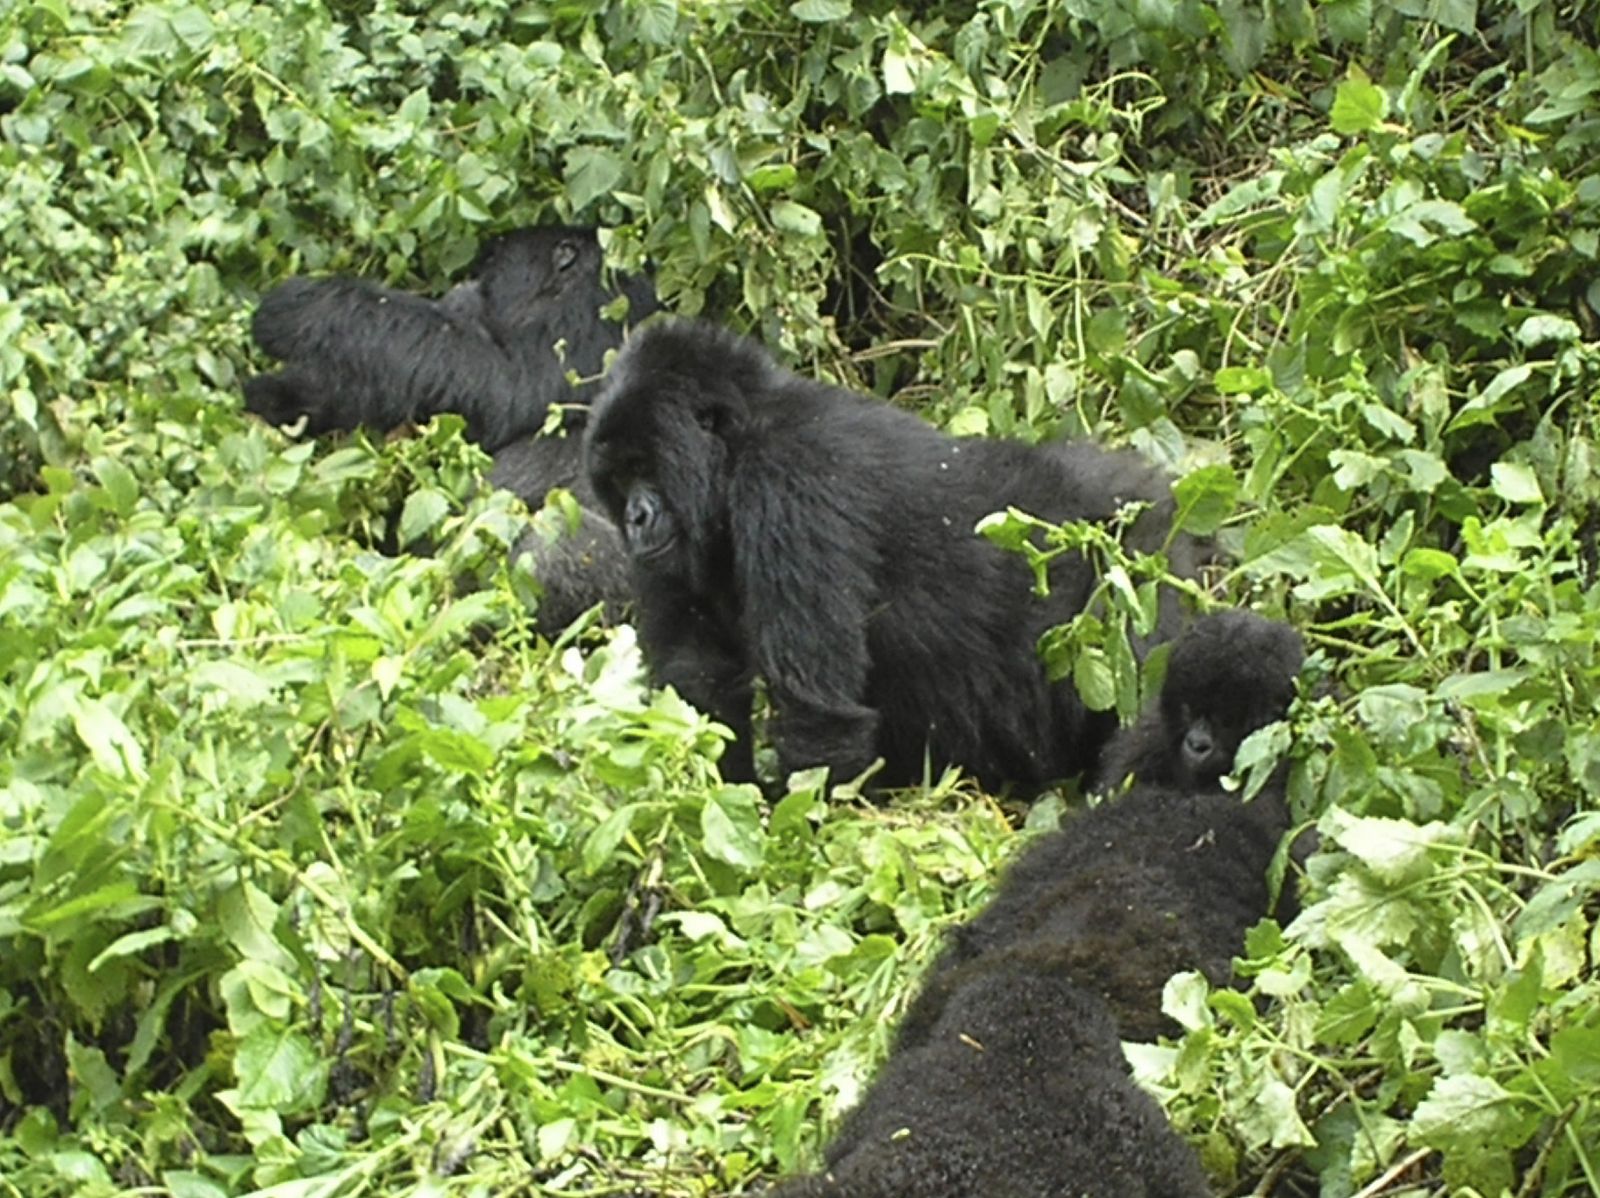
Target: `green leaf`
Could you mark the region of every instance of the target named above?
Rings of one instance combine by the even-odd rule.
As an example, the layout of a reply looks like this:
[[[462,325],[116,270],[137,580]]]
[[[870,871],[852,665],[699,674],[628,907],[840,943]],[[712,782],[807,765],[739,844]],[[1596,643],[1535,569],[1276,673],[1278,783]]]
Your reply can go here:
[[[1519,344],[1530,348],[1549,343],[1566,344],[1581,341],[1582,333],[1578,325],[1567,317],[1548,314],[1538,314],[1526,318],[1517,329],[1516,338]]]
[[[1493,463],[1491,467],[1492,488],[1495,494],[1508,502],[1518,504],[1543,504],[1545,500],[1536,475],[1530,467],[1517,463],[1501,461]]]
[[[1391,884],[1399,884],[1431,872],[1435,866],[1432,852],[1437,846],[1459,844],[1460,834],[1446,824],[1435,822],[1420,826],[1401,820],[1378,817],[1360,817],[1335,808],[1328,811],[1321,825],[1323,833],[1360,860],[1380,879]]]
[[[410,546],[423,537],[432,535],[449,512],[451,504],[448,496],[434,488],[424,488],[413,492],[408,496],[403,507],[399,525],[399,537],[401,546]]]
[[[1330,112],[1330,124],[1335,133],[1346,136],[1373,131],[1381,126],[1388,116],[1389,108],[1387,95],[1358,70],[1338,85]]]
[[[74,705],[72,719],[75,731],[88,749],[97,766],[110,774],[142,781],[147,773],[144,751],[122,720],[105,702],[94,698],[80,697]]]
[[[745,786],[724,786],[710,793],[701,811],[701,828],[706,850],[712,857],[739,868],[751,870],[759,868],[762,862],[765,835],[761,826],[759,795],[753,788]]]
[[[277,939],[274,932],[279,912],[278,905],[250,881],[242,880],[222,891],[217,900],[217,915],[222,932],[242,958],[266,963],[291,973],[296,969],[293,958]]]
[[[789,12],[798,20],[807,23],[827,23],[848,19],[852,14],[852,5],[849,0],[799,0],[790,5]]]
[[[820,234],[822,226],[821,218],[814,210],[802,204],[789,200],[779,200],[771,206],[770,213],[775,226],[784,231],[807,237],[813,237]]]
[[[624,171],[622,160],[611,150],[596,146],[580,145],[571,149],[565,157],[564,176],[568,199],[575,210],[582,210],[595,200],[609,195],[622,179]]]
[[[238,1080],[238,1106],[267,1110],[288,1115],[313,1108],[321,1102],[326,1066],[311,1044],[296,1031],[263,1023],[245,1036],[239,1043],[233,1061],[234,1072]]]
[[[1272,378],[1269,371],[1262,367],[1232,366],[1219,369],[1215,374],[1213,382],[1218,392],[1225,395],[1238,394],[1258,394],[1269,390],[1272,385]]]

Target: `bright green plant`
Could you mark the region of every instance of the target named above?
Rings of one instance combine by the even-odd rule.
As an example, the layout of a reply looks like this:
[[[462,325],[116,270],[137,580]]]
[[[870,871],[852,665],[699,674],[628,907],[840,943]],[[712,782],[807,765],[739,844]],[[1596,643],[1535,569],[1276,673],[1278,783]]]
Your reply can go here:
[[[0,982],[0,1195],[717,1194],[804,1166],[868,1077],[941,929],[974,909],[1018,839],[992,800],[950,782],[874,807],[798,778],[775,803],[716,776],[722,733],[672,695],[649,693],[628,631],[539,643],[526,627],[527,581],[502,565],[524,514],[480,483],[483,459],[443,420],[408,442],[301,445],[238,414],[248,312],[260,290],[293,271],[354,271],[410,287],[441,286],[489,230],[555,218],[603,224],[614,264],[651,267],[669,307],[752,329],[791,361],[975,435],[1091,434],[1134,445],[1174,472],[1189,527],[1215,532],[1227,559],[1203,580],[1214,602],[1248,603],[1301,624],[1334,691],[1296,710],[1294,804],[1319,824],[1300,918],[1240,946],[1249,994],[1173,980],[1174,1038],[1132,1053],[1226,1193],[1554,1196],[1600,1192],[1600,724],[1597,424],[1600,92],[1593,5],[1493,0],[1283,2],[571,0],[549,3],[9,3],[0,8]],[[1104,544],[1111,613],[1138,626],[1149,568]],[[1132,703],[1132,665],[1109,649],[1078,669],[1103,700]],[[1012,515],[997,535],[1040,532]]]

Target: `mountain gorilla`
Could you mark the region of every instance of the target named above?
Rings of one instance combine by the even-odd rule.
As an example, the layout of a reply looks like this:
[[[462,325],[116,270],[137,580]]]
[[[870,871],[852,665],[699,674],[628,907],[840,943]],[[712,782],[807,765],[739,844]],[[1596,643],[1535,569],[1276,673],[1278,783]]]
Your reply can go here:
[[[1119,734],[1107,751],[1109,761],[1131,763],[1137,774],[1131,790],[1065,821],[1059,830],[1038,840],[1011,866],[993,899],[973,920],[953,930],[900,1028],[901,1043],[916,1043],[933,1024],[946,998],[992,954],[1025,945],[1048,945],[1076,983],[1108,1001],[1125,1039],[1148,1039],[1171,1029],[1160,1011],[1161,990],[1172,973],[1197,968],[1215,984],[1226,984],[1246,929],[1269,912],[1286,921],[1296,913],[1293,896],[1285,893],[1272,910],[1267,871],[1290,824],[1284,789],[1284,767],[1248,804],[1219,785],[1246,735],[1285,716],[1303,659],[1303,641],[1292,627],[1238,610],[1202,617],[1174,644],[1154,723],[1141,722]],[[1193,730],[1202,725],[1217,732],[1208,760],[1218,763],[1215,771],[1196,772],[1190,763]],[[1187,711],[1188,737],[1179,729],[1152,735],[1168,711]]]
[[[892,1054],[827,1149],[824,1171],[785,1181],[764,1192],[770,1198],[1206,1198],[1211,1194],[1196,1154],[1171,1128],[1157,1103],[1134,1084],[1121,1048],[1117,1027],[1104,1002],[1074,984],[1047,951],[1011,953],[949,996],[925,1038]]]
[[[514,556],[529,551],[543,592],[538,611],[539,627],[552,632],[601,599],[619,605],[628,597],[624,554],[614,526],[600,514],[580,465],[586,395],[568,384],[568,369],[585,378],[600,374],[606,352],[622,343],[623,326],[602,316],[600,308],[626,295],[629,320],[638,320],[658,307],[650,280],[629,275],[605,286],[599,242],[593,229],[550,227],[513,230],[484,244],[465,281],[436,301],[353,278],[291,279],[266,294],[252,322],[253,337],[264,352],[284,364],[282,370],[245,381],[246,408],[277,424],[304,418],[311,435],[365,425],[386,430],[448,412],[465,417],[468,436],[496,458],[490,479],[537,509],[552,486],[572,489],[583,511],[579,528],[556,541],[531,528],[513,549]],[[565,406],[557,428],[544,433],[551,405]]]
[[[1159,701],[1131,727],[1119,733],[1109,746],[1100,773],[1100,788],[1115,787],[1132,774],[1139,783],[1156,784],[1187,792],[1213,788],[1232,767],[1237,748],[1250,733],[1282,717],[1294,695],[1294,679],[1305,655],[1301,638],[1293,629],[1244,611],[1222,611],[1203,618],[1188,629],[1171,653]]]
[[[801,378],[777,366],[757,343],[703,324],[677,321],[640,330],[618,356],[592,412],[586,442],[591,483],[628,545],[643,645],[654,676],[732,728],[737,736],[724,775],[750,777],[751,679],[763,676],[773,708],[772,734],[782,771],[825,763],[843,780],[883,757],[882,785],[908,785],[948,763],[959,765],[990,789],[1009,783],[1030,791],[1091,766],[1116,721],[1085,709],[1070,680],[1051,683],[1036,648],[1041,632],[1081,612],[1098,580],[1080,556],[1059,557],[1051,569],[1049,597],[1035,596],[1028,564],[973,532],[981,517],[1012,505],[1051,521],[1108,520],[1129,500],[1150,503],[1127,535],[1131,547],[1154,553],[1168,540],[1172,507],[1165,478],[1134,457],[1078,443],[1037,448],[1017,441],[957,439],[885,403]],[[1177,571],[1192,569],[1197,546],[1179,535],[1168,551]],[[1155,639],[1171,637],[1179,616],[1169,603]]]
[[[1289,823],[1280,774],[1249,804],[1216,784],[1244,736],[1287,712],[1303,653],[1295,630],[1240,611],[1203,618],[1174,645],[1160,708],[1187,711],[1188,727],[1227,728],[1227,760],[1214,776],[1168,786],[1140,777],[1130,792],[1077,816],[1033,845],[1008,872],[994,899],[971,922],[956,929],[898,1028],[894,1050],[828,1147],[824,1172],[779,1183],[768,1198],[1140,1198],[1200,1198],[1210,1192],[1197,1160],[1128,1075],[1119,1040],[1148,1039],[1168,1029],[1160,1009],[1163,987],[1174,973],[1194,968],[1223,984],[1248,927],[1269,911],[1268,867]],[[1118,738],[1138,740],[1138,753],[1113,745],[1146,772],[1172,779],[1192,770],[1183,741],[1146,736],[1135,727]],[[1239,696],[1257,687],[1268,695],[1238,724]]]

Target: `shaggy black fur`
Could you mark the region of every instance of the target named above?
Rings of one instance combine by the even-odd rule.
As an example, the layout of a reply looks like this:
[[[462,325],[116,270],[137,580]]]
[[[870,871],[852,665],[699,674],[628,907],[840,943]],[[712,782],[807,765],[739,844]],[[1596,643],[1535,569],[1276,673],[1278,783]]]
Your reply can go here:
[[[564,538],[532,530],[514,547],[514,554],[533,553],[533,571],[543,590],[538,623],[549,632],[601,599],[619,606],[627,596],[625,557],[614,527],[600,514],[581,467],[585,395],[568,384],[566,371],[592,377],[601,371],[606,351],[621,345],[623,326],[602,318],[600,309],[620,294],[628,296],[628,318],[636,321],[657,308],[649,280],[630,276],[605,285],[599,243],[592,229],[552,227],[516,230],[486,242],[465,281],[436,301],[352,278],[290,279],[264,296],[251,327],[257,344],[284,368],[245,381],[246,408],[278,424],[304,418],[309,434],[367,426],[386,430],[448,412],[464,416],[469,437],[496,456],[490,480],[538,508],[551,487],[569,487],[586,510],[577,533]],[[556,430],[544,434],[550,405],[568,405]]]
[[[1126,1039],[1148,1039],[1170,1028],[1159,1010],[1163,986],[1174,973],[1197,968],[1215,984],[1226,984],[1245,931],[1272,908],[1266,872],[1290,822],[1280,775],[1248,804],[1215,785],[1220,774],[1187,790],[1140,780],[1127,794],[1086,811],[1035,843],[1013,864],[993,899],[972,921],[955,929],[901,1026],[900,1043],[915,1044],[936,1021],[942,1005],[997,950],[1034,944],[1050,945],[1077,984],[1107,1000]],[[1237,712],[1242,696],[1258,691],[1277,697],[1275,705],[1257,704],[1246,724],[1227,723],[1238,739],[1285,714],[1304,652],[1296,630],[1243,611],[1203,617],[1175,644],[1160,705],[1220,724]],[[1159,776],[1181,770],[1153,747],[1164,742],[1181,755],[1182,746],[1156,740],[1137,724],[1120,737],[1137,743],[1139,754],[1115,744],[1109,757],[1140,761]],[[1275,912],[1283,920],[1293,915],[1293,899],[1286,891]]]
[[[1135,457],[1080,444],[1037,447],[1006,440],[956,439],[887,404],[800,377],[777,366],[757,343],[705,325],[679,321],[644,329],[620,353],[592,413],[586,441],[591,482],[628,544],[646,654],[655,676],[733,728],[738,740],[724,773],[748,778],[751,680],[763,676],[774,708],[772,732],[782,771],[822,763],[846,779],[882,756],[881,785],[911,784],[948,763],[959,764],[990,789],[1008,783],[1030,790],[1091,767],[1115,720],[1086,710],[1070,681],[1051,684],[1035,649],[1040,633],[1081,611],[1097,580],[1081,558],[1057,560],[1048,599],[1036,597],[1024,559],[993,546],[972,531],[983,516],[1012,505],[1052,521],[1107,520],[1125,500],[1152,503],[1127,535],[1131,547],[1157,552],[1167,538],[1172,508],[1165,478]],[[1197,546],[1181,535],[1169,553],[1179,571],[1192,569]],[[1157,640],[1175,632],[1179,612],[1170,604]]]
[[[1010,953],[973,977],[946,1002],[917,1044],[896,1050],[827,1151],[825,1171],[779,1184],[769,1198],[1202,1198],[1210,1193],[1195,1154],[1170,1128],[1156,1103],[1134,1085],[1122,1054],[1116,1025],[1104,1003],[1074,985],[1047,948]]]
[[[1092,809],[1033,846],[1009,872],[993,901],[972,921],[956,931],[900,1027],[895,1050],[827,1151],[824,1172],[784,1182],[769,1193],[775,1198],[1198,1198],[1210,1192],[1197,1160],[1129,1077],[1119,1040],[1150,1038],[1163,1029],[1159,997],[1171,974],[1196,967],[1222,983],[1246,930],[1270,906],[1265,871],[1288,825],[1280,776],[1249,805],[1222,791],[1207,770],[1207,780],[1184,792],[1140,780],[1129,794]],[[1186,722],[1232,716],[1245,689],[1261,686],[1280,698],[1230,728],[1242,735],[1284,714],[1303,655],[1298,633],[1245,612],[1202,618],[1174,647],[1162,700],[1172,711],[1187,710]],[[1174,776],[1189,767],[1163,753],[1183,754],[1183,744],[1129,729],[1139,748],[1126,757],[1151,772]]]

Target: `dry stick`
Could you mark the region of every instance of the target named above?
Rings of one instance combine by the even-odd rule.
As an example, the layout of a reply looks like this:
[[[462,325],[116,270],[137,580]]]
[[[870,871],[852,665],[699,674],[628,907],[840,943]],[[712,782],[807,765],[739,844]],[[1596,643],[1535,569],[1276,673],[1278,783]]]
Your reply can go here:
[[[1578,1102],[1575,1100],[1560,1113],[1517,1192],[1516,1198],[1530,1198],[1541,1179],[1554,1146],[1562,1137],[1566,1127],[1578,1109]]]
[[[1432,1155],[1434,1150],[1427,1148],[1420,1148],[1398,1162],[1374,1181],[1351,1197],[1354,1198],[1375,1198],[1385,1190],[1390,1182],[1398,1179],[1400,1175]]]

